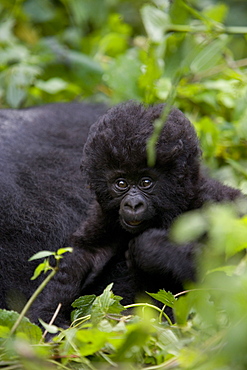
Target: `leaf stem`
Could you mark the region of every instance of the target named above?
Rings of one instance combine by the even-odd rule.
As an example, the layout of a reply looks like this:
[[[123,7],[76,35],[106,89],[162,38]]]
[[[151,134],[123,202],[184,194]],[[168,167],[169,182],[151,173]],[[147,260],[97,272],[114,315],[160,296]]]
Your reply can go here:
[[[56,266],[52,271],[43,281],[35,291],[28,301],[24,307],[15,323],[12,328],[10,332],[10,336],[13,335],[20,324],[22,320],[28,311],[35,300],[49,282],[54,276],[57,273],[58,269]]]
[[[171,24],[167,26],[166,31],[167,32],[182,32],[189,33],[189,32],[193,33],[202,32],[206,32],[208,31],[208,27],[202,26],[179,25],[175,24]],[[247,27],[242,26],[229,26],[227,27],[221,26],[213,28],[212,29],[213,31],[220,34],[225,34],[223,33],[230,34],[247,34]]]
[[[124,305],[125,309],[126,309],[134,307],[140,307],[145,306],[143,307],[148,307],[152,308],[156,310],[164,316],[168,322],[171,327],[173,324],[171,320],[167,314],[161,309],[154,305],[147,303],[134,303],[136,304],[132,304],[125,306]]]

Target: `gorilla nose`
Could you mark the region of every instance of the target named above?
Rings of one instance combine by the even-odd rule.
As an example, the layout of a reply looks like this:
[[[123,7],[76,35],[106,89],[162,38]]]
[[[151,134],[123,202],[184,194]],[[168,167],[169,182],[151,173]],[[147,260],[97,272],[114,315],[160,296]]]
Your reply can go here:
[[[124,200],[123,205],[123,211],[130,216],[139,217],[145,212],[146,208],[146,204],[142,197],[134,196],[132,197],[128,197]]]

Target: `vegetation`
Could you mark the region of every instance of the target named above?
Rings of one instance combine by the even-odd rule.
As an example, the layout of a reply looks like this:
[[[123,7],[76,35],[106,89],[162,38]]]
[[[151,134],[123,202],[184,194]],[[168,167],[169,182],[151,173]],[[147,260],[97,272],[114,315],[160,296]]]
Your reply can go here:
[[[175,0],[170,4],[168,0],[139,1],[117,0],[17,0],[13,2],[2,0],[0,6],[0,106],[15,108],[58,101],[88,99],[112,104],[129,99],[152,103],[167,101],[181,109],[195,125],[202,144],[204,159],[213,176],[247,192],[247,108],[246,104],[247,90],[247,8],[245,0],[217,2],[212,0]],[[56,336],[51,343],[45,343],[40,329],[15,313],[0,310],[0,367],[7,369],[120,369],[191,369],[244,370],[247,366],[246,344],[247,338],[246,294],[247,280],[247,260],[244,252],[247,246],[247,216],[237,217],[246,213],[246,205],[240,204],[233,208],[228,206],[212,206],[181,218],[174,227],[173,237],[179,241],[196,238],[207,232],[209,236],[201,262],[201,275],[198,283],[188,287],[188,291],[174,297],[168,292],[160,291],[155,298],[175,310],[176,325],[164,320],[164,312],[153,305],[147,295],[144,303],[136,304],[134,310],[123,315],[119,297],[114,296],[109,285],[100,297],[90,296],[82,297],[75,302],[71,328],[63,330],[44,323],[46,330]],[[35,274],[50,270],[47,259]]]

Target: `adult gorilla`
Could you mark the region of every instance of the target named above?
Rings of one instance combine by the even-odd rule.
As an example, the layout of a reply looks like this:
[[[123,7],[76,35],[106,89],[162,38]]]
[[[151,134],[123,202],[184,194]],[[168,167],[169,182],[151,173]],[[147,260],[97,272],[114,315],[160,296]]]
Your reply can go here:
[[[74,248],[73,253],[69,253],[61,262],[60,271],[48,285],[34,306],[31,317],[35,322],[39,316],[48,323],[58,304],[62,302],[62,308],[56,323],[64,327],[69,321],[72,300],[84,294],[99,294],[108,283],[114,282],[113,291],[124,298],[123,303],[131,303],[139,293],[146,291],[155,292],[162,288],[176,293],[182,290],[184,282],[196,279],[196,253],[199,246],[195,243],[188,243],[178,248],[169,239],[169,228],[176,217],[188,211],[202,207],[207,202],[232,201],[241,195],[239,191],[223,185],[216,181],[205,176],[201,170],[198,140],[193,127],[184,114],[175,108],[171,111],[156,146],[157,159],[154,167],[150,168],[147,163],[146,144],[153,130],[153,123],[161,114],[163,106],[159,105],[146,108],[139,104],[131,102],[113,107],[92,126],[84,150],[82,166],[95,197],[87,217],[72,238],[71,244]]]
[[[0,111],[0,308],[8,307],[19,310],[23,304],[39,282],[30,280],[36,264],[27,261],[38,250],[55,250],[63,245],[68,235],[74,231],[84,216],[90,196],[79,171],[82,148],[88,133],[89,126],[106,110],[104,106],[79,103],[64,103],[19,110],[4,109]]]

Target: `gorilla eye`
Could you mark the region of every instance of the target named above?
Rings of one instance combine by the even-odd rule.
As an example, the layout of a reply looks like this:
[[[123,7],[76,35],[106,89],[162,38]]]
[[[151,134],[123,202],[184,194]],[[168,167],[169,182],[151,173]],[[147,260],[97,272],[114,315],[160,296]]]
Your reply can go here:
[[[116,188],[120,190],[126,190],[129,186],[126,180],[124,179],[117,179],[115,183]]]
[[[153,184],[152,180],[149,178],[142,178],[139,184],[140,187],[142,188],[146,188],[146,189],[150,188]]]

